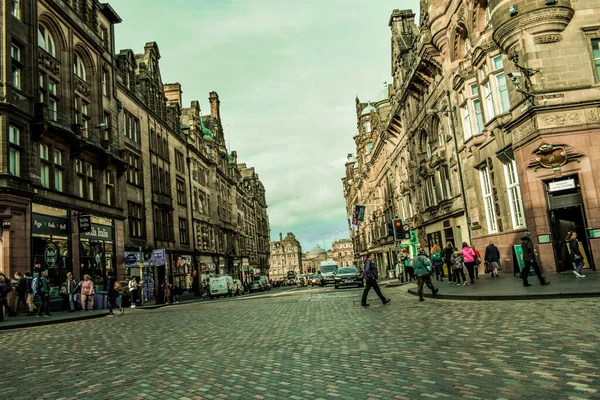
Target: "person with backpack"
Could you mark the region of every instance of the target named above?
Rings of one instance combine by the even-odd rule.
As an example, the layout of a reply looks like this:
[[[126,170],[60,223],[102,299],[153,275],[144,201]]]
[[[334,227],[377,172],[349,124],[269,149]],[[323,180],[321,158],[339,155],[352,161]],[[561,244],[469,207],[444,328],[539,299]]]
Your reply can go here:
[[[431,256],[431,260],[436,276],[437,281],[443,281],[444,276],[442,250],[438,243],[433,246]]]
[[[120,282],[116,280],[113,276],[113,272],[109,270],[106,275],[107,277],[107,297],[109,312],[107,316],[112,318],[113,314],[113,308],[119,308],[120,314],[123,315],[124,309],[122,306],[118,307],[116,303],[116,301],[119,296],[122,289]]]
[[[36,311],[36,308],[34,304],[34,297],[35,295],[33,289],[33,279],[30,272],[27,270],[24,274],[24,276],[26,280],[26,303],[28,307],[29,311],[27,315],[32,316],[36,314],[35,309]]]
[[[4,311],[5,307],[9,312],[8,302],[7,304],[8,294],[12,291],[12,287],[10,281],[4,274],[0,273],[0,322],[4,321]]]
[[[15,290],[16,294],[16,300],[13,312],[16,317],[18,313],[19,302],[27,306],[26,300],[27,294],[26,292],[27,288],[26,289],[27,282],[24,276],[20,272],[16,272],[14,276],[17,282]]]
[[[434,297],[438,292],[440,290],[434,287],[431,281],[431,276],[433,273],[433,266],[429,258],[421,251],[413,260],[413,265],[414,273],[416,277],[417,281],[418,293],[420,302],[424,301],[423,292],[423,286],[426,285],[430,288]]]
[[[51,290],[49,281],[47,277],[47,272],[44,270],[34,279],[32,284],[34,293],[40,297],[40,305],[38,308],[38,312],[37,316],[39,317],[43,316],[48,317],[52,315],[49,312],[50,288]]]
[[[464,259],[463,255],[459,252],[457,247],[453,247],[453,253],[451,257],[452,268],[454,275],[454,279],[457,285],[461,285],[461,276],[463,283],[463,287],[468,285],[464,271]]]
[[[453,283],[454,281],[453,265],[452,264],[451,259],[453,252],[453,247],[454,247],[450,241],[448,241],[446,246],[443,250],[443,255],[444,263],[446,267],[448,273],[448,277],[449,283]]]
[[[577,239],[577,233],[574,231],[569,231],[565,240],[568,245],[569,254],[571,259],[572,264],[575,268],[573,272],[577,278],[585,278],[585,275],[582,274],[585,264],[585,260],[583,255],[580,249],[579,241]]]

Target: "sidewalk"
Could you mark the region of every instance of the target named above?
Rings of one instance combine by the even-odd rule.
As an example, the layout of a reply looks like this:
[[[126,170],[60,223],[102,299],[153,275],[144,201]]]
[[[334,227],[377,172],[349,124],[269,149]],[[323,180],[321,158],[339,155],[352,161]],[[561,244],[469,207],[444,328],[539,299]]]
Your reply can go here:
[[[25,313],[15,317],[5,317],[3,322],[0,322],[0,331],[15,329],[30,328],[30,327],[65,323],[75,321],[98,318],[105,317],[108,313],[108,309],[104,309],[81,312],[83,311],[69,312],[53,312],[50,317],[27,316]]]
[[[528,300],[562,298],[600,297],[600,272],[590,271],[585,271],[586,278],[576,278],[572,272],[545,275],[547,279],[551,281],[550,285],[541,286],[536,276],[530,276],[528,280],[531,285],[530,287],[523,287],[521,280],[511,274],[501,274],[499,278],[492,278],[488,275],[482,273],[474,284],[465,287],[447,283],[447,278],[442,282],[436,281],[434,276],[432,282],[439,292],[436,298],[441,299],[464,300]],[[417,296],[417,287],[408,288],[408,293]],[[431,298],[432,294],[428,288],[424,288],[424,297]]]

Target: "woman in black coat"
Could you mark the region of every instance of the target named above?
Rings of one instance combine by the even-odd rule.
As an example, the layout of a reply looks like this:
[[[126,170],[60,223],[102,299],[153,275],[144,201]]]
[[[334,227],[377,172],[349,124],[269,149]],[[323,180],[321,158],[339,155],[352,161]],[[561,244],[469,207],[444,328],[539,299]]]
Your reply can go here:
[[[498,272],[500,268],[500,254],[498,249],[491,241],[486,248],[484,259],[486,263],[490,266],[491,277],[499,277]]]

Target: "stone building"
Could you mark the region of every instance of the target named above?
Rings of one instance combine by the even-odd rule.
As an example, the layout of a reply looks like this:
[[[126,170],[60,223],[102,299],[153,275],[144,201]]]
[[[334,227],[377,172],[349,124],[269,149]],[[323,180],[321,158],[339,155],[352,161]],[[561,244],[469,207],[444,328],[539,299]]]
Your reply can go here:
[[[505,270],[512,271],[520,261],[514,248],[525,231],[531,231],[544,271],[557,272],[573,269],[568,261],[564,239],[568,230],[576,230],[588,257],[588,266],[594,267],[600,245],[594,240],[599,216],[596,189],[598,178],[593,175],[595,159],[593,138],[600,127],[598,85],[600,81],[600,28],[597,17],[600,7],[596,1],[564,0],[539,2],[498,0],[462,1],[422,0],[419,27],[411,10],[394,10],[391,16],[393,85],[390,97],[391,109],[382,129],[384,139],[398,141],[388,161],[388,175],[394,177],[394,214],[406,220],[413,231],[406,244],[428,249],[436,242],[471,243],[483,251],[487,243],[494,242],[500,249]],[[357,146],[358,157],[349,159],[345,181],[348,195],[361,190],[360,150]]]
[[[139,262],[144,261],[144,276],[149,286],[147,290],[160,298],[160,286],[166,280],[189,289],[211,273],[227,273],[240,278],[253,273],[267,273],[269,266],[269,225],[264,187],[254,169],[238,163],[236,152],[229,152],[225,145],[217,92],[209,93],[210,115],[201,116],[199,102],[193,101],[189,110],[182,107],[180,83],[163,84],[160,68],[160,52],[157,43],[149,42],[138,55],[131,50],[114,51],[114,25],[122,21],[109,5],[96,0],[59,2],[40,0],[31,2],[9,1],[11,9],[2,9],[5,48],[11,47],[10,64],[0,64],[4,77],[12,76],[1,85],[0,126],[5,133],[0,142],[0,207],[3,222],[0,270],[12,275],[15,271],[48,271],[55,293],[69,270],[77,277],[90,274],[101,290],[106,271],[113,270],[119,279],[140,273]]]
[[[339,267],[346,266],[351,266],[355,265],[355,260],[354,251],[353,247],[352,240],[348,239],[340,239],[332,242],[332,254],[333,258],[336,262]]]
[[[334,261],[333,254],[331,250],[326,250],[317,245],[308,252],[302,255],[302,262],[304,269],[305,273],[314,273],[320,271],[320,263],[324,261]]]
[[[286,237],[284,239],[281,232],[279,241],[270,241],[270,274],[269,276],[271,280],[280,280],[286,278],[288,271],[293,271],[296,275],[303,274],[305,270],[302,261],[302,248],[299,242],[293,233],[288,232]]]

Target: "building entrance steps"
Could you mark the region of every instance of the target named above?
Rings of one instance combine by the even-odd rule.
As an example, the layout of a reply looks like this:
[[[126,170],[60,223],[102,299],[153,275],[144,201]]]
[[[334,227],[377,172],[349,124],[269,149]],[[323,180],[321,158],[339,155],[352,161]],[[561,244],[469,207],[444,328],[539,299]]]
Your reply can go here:
[[[600,297],[600,272],[584,270],[585,278],[577,278],[572,271],[556,274],[545,275],[546,279],[551,281],[551,284],[542,286],[535,275],[530,276],[528,280],[531,286],[524,287],[520,278],[507,274],[501,274],[499,278],[491,278],[489,274],[480,274],[475,283],[467,286],[458,286],[454,284],[449,284],[447,280],[440,282],[432,280],[434,286],[440,289],[435,298],[440,299],[463,300],[528,300],[560,298]],[[408,289],[408,293],[417,296],[417,286],[413,286]],[[425,291],[424,297],[432,297],[430,292]]]

